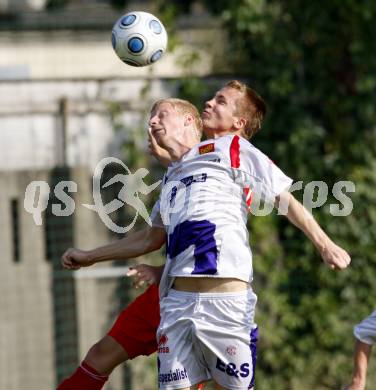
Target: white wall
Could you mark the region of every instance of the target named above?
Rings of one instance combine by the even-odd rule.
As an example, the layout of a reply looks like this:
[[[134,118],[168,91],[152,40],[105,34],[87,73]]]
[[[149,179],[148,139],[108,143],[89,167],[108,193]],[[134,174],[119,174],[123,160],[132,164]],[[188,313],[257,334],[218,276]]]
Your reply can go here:
[[[194,45],[188,44],[174,53],[170,52],[165,53],[161,60],[152,66],[142,67],[133,67],[126,65],[117,57],[112,48],[111,41],[111,31],[105,32],[93,32],[51,31],[42,33],[33,31],[21,32],[14,31],[0,33],[0,46],[1,50],[0,63],[0,78],[11,77],[10,69],[15,66],[19,74],[16,78],[22,77],[21,69],[24,69],[24,76],[32,79],[91,78],[133,77],[138,78],[151,77],[176,77],[182,74],[181,68],[176,65],[176,61],[182,58],[183,53],[193,49]],[[207,48],[196,47],[203,55],[201,60],[193,70],[200,75],[205,75],[209,73],[211,68],[211,56],[206,52]]]
[[[62,98],[66,98],[68,103],[66,137],[67,148],[66,153],[68,165],[73,166],[81,166],[85,165],[93,169],[99,160],[110,155],[115,155],[120,143],[117,138],[122,134],[114,134],[109,114],[109,103],[119,103],[123,108],[120,119],[126,131],[144,124],[146,132],[146,122],[142,110],[150,108],[151,102],[164,96],[168,96],[173,92],[167,83],[159,80],[152,81],[152,86],[148,99],[141,101],[140,96],[141,91],[145,84],[145,79],[117,80],[37,81],[5,81],[0,84],[0,170],[13,170],[52,167],[58,163],[61,132],[61,116],[59,112],[59,103]]]

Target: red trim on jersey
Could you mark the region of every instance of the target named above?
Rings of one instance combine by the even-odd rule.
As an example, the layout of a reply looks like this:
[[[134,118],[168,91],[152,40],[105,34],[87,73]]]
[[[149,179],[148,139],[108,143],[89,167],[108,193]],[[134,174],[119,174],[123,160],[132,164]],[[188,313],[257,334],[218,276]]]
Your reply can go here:
[[[237,135],[235,135],[231,143],[230,148],[230,153],[231,167],[234,168],[239,168],[240,166],[240,153],[239,136]]]
[[[252,201],[253,197],[253,193],[251,189],[249,187],[245,187],[247,188],[244,188],[245,197],[246,199],[246,203],[248,207],[249,208],[250,208]]]

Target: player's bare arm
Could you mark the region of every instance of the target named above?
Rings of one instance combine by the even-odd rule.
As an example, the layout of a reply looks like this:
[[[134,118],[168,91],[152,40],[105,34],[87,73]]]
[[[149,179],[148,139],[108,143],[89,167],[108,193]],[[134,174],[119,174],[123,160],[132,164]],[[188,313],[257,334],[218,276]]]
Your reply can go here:
[[[290,193],[285,191],[277,197],[275,206],[278,208],[282,203],[288,206],[286,215],[290,222],[292,223],[305,233],[305,234],[312,242],[320,253],[323,260],[331,269],[345,269],[350,263],[351,259],[348,253],[343,249],[337,245],[329,238],[306,208]]]
[[[149,226],[144,229],[128,235],[122,239],[110,244],[86,251],[74,248],[70,248],[62,255],[61,262],[64,268],[71,269],[78,269],[82,267],[87,267],[99,262],[114,260],[125,260],[143,255],[154,251],[162,247],[166,240],[166,234],[163,228]]]
[[[355,348],[354,357],[354,369],[352,381],[348,386],[346,386],[344,390],[364,390],[366,386],[366,380],[368,365],[369,360],[372,349],[372,345],[367,344],[357,340]]]

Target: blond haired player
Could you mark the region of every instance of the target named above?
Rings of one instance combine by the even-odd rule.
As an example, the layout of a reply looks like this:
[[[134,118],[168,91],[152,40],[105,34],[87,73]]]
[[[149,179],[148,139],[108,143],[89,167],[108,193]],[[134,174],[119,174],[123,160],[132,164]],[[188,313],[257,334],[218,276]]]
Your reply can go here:
[[[203,124],[207,134],[217,136],[187,150],[176,141],[182,131],[170,126],[166,120],[172,113],[163,102],[153,107],[149,123],[152,135],[160,146],[170,154],[172,161],[166,173],[160,199],[154,210],[154,217],[159,212],[168,236],[167,260],[161,282],[161,322],[158,329],[158,337],[165,348],[158,353],[159,369],[159,385],[161,389],[191,389],[199,382],[213,378],[217,389],[250,389],[253,385],[253,361],[250,349],[256,296],[252,290],[252,254],[250,249],[246,224],[250,193],[276,206],[283,202],[288,205],[287,214],[288,219],[301,228],[319,249],[325,261],[333,268],[346,268],[350,259],[347,253],[332,242],[299,202],[287,191],[292,182],[270,159],[243,138],[258,130],[265,112],[264,102],[254,91],[240,83],[234,81],[222,88],[205,106],[202,116]]]

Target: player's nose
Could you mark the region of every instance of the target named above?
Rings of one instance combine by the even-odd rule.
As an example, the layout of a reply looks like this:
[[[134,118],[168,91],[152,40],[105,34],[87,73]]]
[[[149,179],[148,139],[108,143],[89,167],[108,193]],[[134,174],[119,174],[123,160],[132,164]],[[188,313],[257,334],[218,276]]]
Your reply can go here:
[[[214,100],[213,98],[205,102],[204,108],[206,109],[208,108],[212,108],[213,104],[213,100]]]
[[[149,121],[148,123],[151,128],[152,126],[157,124],[158,117],[155,115],[151,116],[150,115]]]

